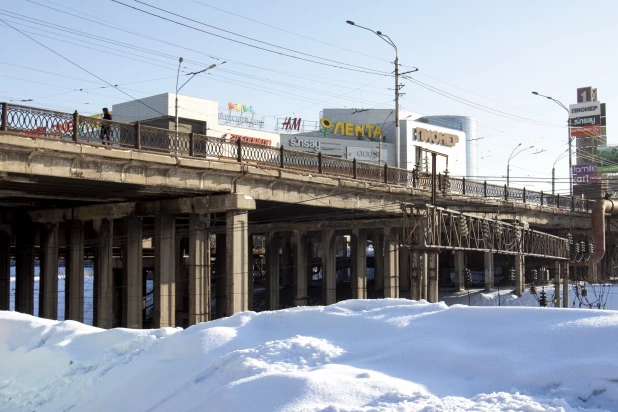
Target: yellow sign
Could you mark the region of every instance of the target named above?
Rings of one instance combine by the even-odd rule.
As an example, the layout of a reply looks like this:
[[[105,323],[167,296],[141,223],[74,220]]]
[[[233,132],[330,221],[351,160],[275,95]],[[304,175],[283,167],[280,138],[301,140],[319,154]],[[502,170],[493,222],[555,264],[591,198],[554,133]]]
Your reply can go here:
[[[379,125],[367,124],[361,124],[342,122],[333,123],[329,118],[323,118],[319,121],[321,126],[320,130],[325,137],[329,134],[337,135],[337,134],[346,136],[357,137],[367,137],[371,139],[383,139],[382,129]]]
[[[418,141],[439,144],[447,146],[455,146],[459,141],[459,136],[452,134],[433,131],[417,127],[415,131],[415,140]]]

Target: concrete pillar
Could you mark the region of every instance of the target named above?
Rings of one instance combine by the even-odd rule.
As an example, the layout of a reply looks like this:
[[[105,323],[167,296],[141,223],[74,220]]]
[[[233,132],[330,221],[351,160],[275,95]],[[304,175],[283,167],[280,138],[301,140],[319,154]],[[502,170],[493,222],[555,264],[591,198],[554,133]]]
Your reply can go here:
[[[216,255],[215,266],[216,288],[216,317],[219,318],[227,316],[227,290],[226,286],[227,252],[227,234],[216,234]]]
[[[97,241],[95,251],[94,274],[94,308],[93,325],[102,328],[109,329],[114,326],[113,317],[113,272],[112,268],[113,252],[113,219],[103,219],[95,223],[95,232],[97,237]]]
[[[10,300],[10,251],[11,237],[7,232],[0,230],[0,310],[9,310]]]
[[[140,217],[132,216],[124,217],[124,231],[125,235],[123,251],[123,302],[122,325],[127,328],[142,329],[143,299],[142,287],[143,271],[142,261],[143,255],[142,242],[143,238],[142,221]]]
[[[31,222],[28,220],[20,224],[16,231],[16,271],[15,294],[15,311],[33,315],[34,305],[34,263],[35,259],[34,248],[34,228]]]
[[[172,327],[176,326],[175,306],[175,216],[166,214],[155,215],[154,246],[154,268],[153,291],[153,328]],[[189,288],[189,297],[192,291]]]
[[[188,276],[185,272],[184,252],[183,248],[184,244],[184,238],[178,234],[175,238],[175,249],[174,253],[175,259],[175,276],[176,292],[175,297],[176,319],[176,325],[183,325],[185,322],[185,318],[188,314],[188,307],[185,311],[185,302],[188,298],[188,285],[185,285],[185,280]]]
[[[290,246],[291,240],[287,235],[282,238],[281,270],[281,284],[284,288],[292,283],[293,256],[291,252],[291,248]]]
[[[455,251],[454,259],[455,273],[455,292],[459,292],[465,289],[464,278],[464,251]]]
[[[189,326],[208,321],[210,312],[210,255],[209,236],[204,216],[192,213],[189,217],[189,263],[188,286],[188,299],[189,303],[188,318],[188,322]]]
[[[411,273],[411,254],[410,249],[404,246],[399,248],[399,283],[400,297],[410,297]],[[404,243],[403,234],[401,231],[399,234],[400,245]]]
[[[254,265],[254,250],[255,246],[254,241],[254,235],[249,233],[248,238],[248,248],[247,252],[248,262],[248,310],[253,311],[254,309],[253,299],[254,297],[254,279],[253,275]]]
[[[484,252],[484,287],[487,292],[493,289],[494,285],[494,256],[492,252]]]
[[[431,303],[437,303],[439,300],[439,253],[427,253],[427,265],[428,269],[427,284],[427,301]]]
[[[384,281],[384,258],[383,254],[384,246],[384,237],[382,233],[375,233],[373,237],[374,255],[374,288],[377,297],[383,297]]]
[[[58,230],[58,224],[47,224],[41,231],[40,266],[39,299],[39,317],[55,320],[58,318],[58,263],[59,259]]]
[[[399,246],[398,229],[386,228],[384,230],[384,298],[399,298]]]
[[[569,265],[568,261],[566,261],[561,264],[562,273],[563,291],[563,299],[562,303],[564,308],[568,308],[569,306],[569,270]]]
[[[518,253],[515,257],[515,291],[514,291],[517,296],[522,296],[524,289],[524,282],[525,264],[524,257]]]
[[[82,222],[73,220],[70,224],[66,263],[65,294],[65,320],[71,320],[83,322],[84,310],[84,227]]]
[[[423,299],[422,287],[422,283],[423,275],[426,275],[427,268],[426,265],[426,260],[422,258],[422,254],[419,252],[411,252],[411,274],[410,297],[413,300],[418,300]]]
[[[279,235],[273,232],[269,232],[265,234],[266,276],[266,306],[267,310],[279,310],[280,280],[280,266],[279,243]]]
[[[306,232],[296,230],[294,233],[294,239],[293,243],[294,247],[294,268],[295,272],[294,281],[294,306],[304,306],[308,305],[307,276],[308,262],[307,258],[308,250],[307,237]]]
[[[234,211],[230,211],[226,213],[226,241],[228,253],[226,257],[226,310],[228,317],[236,313],[248,310],[249,276],[249,267],[247,247],[248,245],[248,215],[247,211],[239,210]]]
[[[364,230],[354,229],[351,239],[351,277],[352,299],[367,299],[367,281],[366,277],[367,261],[366,251],[367,245],[367,235]]]
[[[587,267],[587,271],[586,278],[588,282],[593,283],[598,283],[599,279],[598,272],[599,274],[599,264],[597,263],[589,263],[589,261],[586,265]]]
[[[561,307],[561,295],[560,290],[561,286],[560,282],[561,272],[561,265],[560,261],[555,261],[554,264],[554,287],[555,285],[554,297],[556,300],[555,307]]]
[[[321,238],[322,244],[322,305],[326,306],[332,304],[336,303],[336,237],[333,229],[323,229]]]

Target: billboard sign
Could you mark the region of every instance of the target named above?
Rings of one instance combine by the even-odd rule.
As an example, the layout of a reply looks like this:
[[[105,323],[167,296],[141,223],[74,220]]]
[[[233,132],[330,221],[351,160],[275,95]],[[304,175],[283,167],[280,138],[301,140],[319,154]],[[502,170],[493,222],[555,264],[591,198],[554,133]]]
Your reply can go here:
[[[602,135],[601,125],[587,125],[584,126],[571,127],[571,137],[594,137]]]
[[[601,176],[598,170],[597,164],[584,164],[580,165],[572,165],[572,179],[574,185],[579,185],[593,183],[601,183]]]
[[[571,126],[582,126],[597,125],[601,125],[601,116],[599,115],[595,115],[597,116],[593,116],[579,117],[570,119],[570,122]]]
[[[574,104],[569,106],[569,118],[571,119],[580,117],[597,116],[601,116],[601,103],[597,102],[587,102],[583,103]]]
[[[355,158],[357,161],[370,162],[378,162],[380,158],[380,152],[379,148],[358,147],[350,146],[346,146],[346,158],[350,160]],[[383,163],[387,156],[387,150],[382,147],[381,156]]]

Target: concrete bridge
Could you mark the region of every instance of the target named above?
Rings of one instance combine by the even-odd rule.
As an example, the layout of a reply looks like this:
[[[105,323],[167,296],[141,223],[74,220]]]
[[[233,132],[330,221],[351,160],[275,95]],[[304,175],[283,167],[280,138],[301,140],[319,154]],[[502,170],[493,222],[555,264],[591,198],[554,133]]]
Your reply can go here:
[[[280,286],[293,287],[293,305],[307,305],[312,263],[321,262],[321,303],[327,305],[337,301],[337,269],[349,269],[352,298],[367,298],[367,238],[372,240],[375,252],[374,296],[423,298],[437,302],[441,253],[452,252],[456,288],[464,288],[463,271],[467,254],[481,254],[486,269],[485,288],[493,287],[494,254],[514,258],[516,292],[524,291],[525,258],[544,271],[549,267],[558,281],[568,272],[569,257],[563,242],[566,232],[587,235],[590,229],[590,203],[585,199],[564,197],[439,175],[433,175],[248,143],[103,120],[3,103],[0,130],[0,309],[8,309],[10,256],[16,259],[16,311],[33,314],[34,260],[40,259],[39,316],[57,318],[59,255],[66,261],[65,318],[83,321],[84,295],[84,256],[94,260],[94,325],[142,328],[145,295],[144,264],[153,269],[153,327],[185,326],[253,308],[253,234],[265,235],[266,283],[266,309],[280,308]],[[351,256],[337,260],[337,241],[343,236],[350,240]],[[213,269],[210,252],[216,250]]]

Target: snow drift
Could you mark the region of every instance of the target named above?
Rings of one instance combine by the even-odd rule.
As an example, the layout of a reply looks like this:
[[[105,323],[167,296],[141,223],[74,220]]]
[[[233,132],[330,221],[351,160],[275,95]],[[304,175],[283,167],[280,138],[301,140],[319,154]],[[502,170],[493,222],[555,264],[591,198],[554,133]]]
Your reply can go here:
[[[379,300],[350,300],[326,307],[306,307],[263,313],[246,312],[186,329],[132,330],[123,329],[103,330],[70,321],[56,322],[10,312],[0,312],[0,411],[112,411],[290,411],[313,410],[342,411],[423,410],[520,410],[525,411],[618,410],[618,312],[608,311],[508,307],[494,308],[451,306],[398,299]]]

